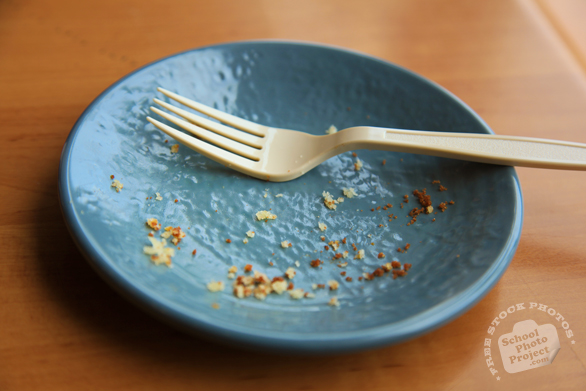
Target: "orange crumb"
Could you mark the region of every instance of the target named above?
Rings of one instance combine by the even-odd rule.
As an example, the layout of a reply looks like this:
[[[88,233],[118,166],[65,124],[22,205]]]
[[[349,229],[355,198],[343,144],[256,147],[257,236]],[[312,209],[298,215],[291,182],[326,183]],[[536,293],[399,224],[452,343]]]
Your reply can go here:
[[[321,260],[317,259],[310,261],[310,266],[315,268],[319,267],[321,263],[324,263]]]

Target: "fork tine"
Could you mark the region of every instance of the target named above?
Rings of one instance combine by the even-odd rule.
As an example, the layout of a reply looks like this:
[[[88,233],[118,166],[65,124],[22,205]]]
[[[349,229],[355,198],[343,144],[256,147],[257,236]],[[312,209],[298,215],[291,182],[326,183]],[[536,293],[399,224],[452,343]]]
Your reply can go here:
[[[262,144],[260,142],[261,138],[235,129],[196,115],[187,111],[167,103],[155,98],[154,102],[174,113],[201,127],[244,144],[254,147],[258,149],[262,148]]]
[[[256,149],[209,131],[170,114],[160,110],[155,107],[151,107],[151,110],[180,127],[184,129],[214,145],[246,158],[256,161],[260,160],[260,151]]]
[[[235,116],[231,115],[181,96],[158,86],[157,90],[172,99],[184,105],[229,125],[257,136],[263,137],[266,133],[267,127]]]
[[[150,117],[148,115],[146,119],[159,129],[174,139],[203,155],[213,160],[229,167],[246,173],[250,170],[254,169],[253,165],[257,163],[237,155],[195,138],[177,130]]]

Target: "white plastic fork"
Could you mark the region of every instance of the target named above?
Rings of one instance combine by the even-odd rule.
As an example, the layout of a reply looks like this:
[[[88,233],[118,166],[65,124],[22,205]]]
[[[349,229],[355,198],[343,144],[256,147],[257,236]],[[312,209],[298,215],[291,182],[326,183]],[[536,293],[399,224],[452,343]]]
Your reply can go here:
[[[288,181],[301,176],[329,158],[347,151],[359,149],[371,149],[420,154],[502,165],[575,170],[586,170],[586,144],[531,138],[482,134],[417,131],[359,126],[345,129],[329,135],[317,136],[298,131],[268,127],[223,112],[178,95],[159,87],[159,92],[180,103],[230,126],[225,125],[194,114],[154,98],[157,104],[182,118],[177,117],[152,106],[151,110],[197,137],[190,136],[150,117],[146,119],[169,136],[203,155],[232,169],[263,180],[278,182]]]

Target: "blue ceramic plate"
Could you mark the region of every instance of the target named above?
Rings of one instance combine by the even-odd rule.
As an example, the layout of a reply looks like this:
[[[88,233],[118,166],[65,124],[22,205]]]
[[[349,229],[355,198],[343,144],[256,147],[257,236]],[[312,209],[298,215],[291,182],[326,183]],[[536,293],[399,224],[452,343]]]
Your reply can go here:
[[[518,179],[513,168],[416,155],[361,150],[355,152],[364,165],[360,171],[354,170],[355,157],[350,153],[334,157],[302,177],[287,183],[262,182],[232,171],[182,146],[174,154],[169,150],[174,143],[145,120],[158,85],[232,114],[271,126],[323,135],[331,125],[341,128],[360,125],[459,132],[491,133],[487,125],[466,105],[438,85],[388,62],[337,48],[290,42],[241,42],[202,48],[174,55],[144,67],[115,83],[92,103],[76,123],[66,143],[61,160],[59,189],[64,216],[75,240],[93,268],[117,290],[142,308],[182,329],[229,344],[286,352],[329,353],[370,348],[403,341],[430,331],[456,318],[477,303],[495,284],[507,268],[517,246],[521,230],[522,202]],[[315,293],[315,297],[295,301],[286,294],[271,294],[263,301],[250,297],[241,300],[234,296],[227,275],[229,267],[236,264],[240,274],[245,263],[273,278],[292,266],[298,272],[292,281],[296,287]],[[156,266],[143,252],[150,231],[144,222],[156,217],[163,226],[180,226],[187,234],[176,249],[172,267]],[[393,279],[390,272],[369,282],[358,278],[393,260],[413,265],[406,276]],[[412,225],[408,212],[419,204],[411,192],[426,189],[438,214],[421,215]],[[337,268],[333,250],[324,250],[323,234],[327,241],[347,239],[337,252],[349,251],[347,268]],[[345,199],[334,211],[324,207],[322,191],[341,197],[344,188],[354,188],[359,196]],[[273,222],[256,222],[255,212],[266,209],[279,216]],[[206,287],[211,280],[224,281],[228,289],[214,294]],[[312,284],[323,284],[331,280],[339,281],[339,290],[312,289]],[[365,250],[365,259],[355,261],[351,243]],[[111,185],[111,174],[125,186],[119,193]],[[247,244],[242,243],[249,229],[257,233]],[[439,203],[454,200],[444,212],[438,212]],[[310,260],[324,260],[321,268],[311,268]],[[333,295],[339,299],[339,308],[327,305]],[[281,248],[280,242],[289,240],[293,247]],[[324,233],[318,229],[319,221],[328,225]],[[404,195],[411,196],[401,209]],[[447,190],[439,191],[438,179]],[[409,244],[408,252],[396,251]],[[154,200],[158,191],[164,200]]]

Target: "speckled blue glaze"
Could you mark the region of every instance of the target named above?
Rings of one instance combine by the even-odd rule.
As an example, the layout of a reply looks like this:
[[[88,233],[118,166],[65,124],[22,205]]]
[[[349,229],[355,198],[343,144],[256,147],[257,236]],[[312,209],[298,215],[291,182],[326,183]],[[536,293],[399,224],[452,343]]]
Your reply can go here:
[[[503,275],[517,247],[522,223],[522,201],[518,179],[513,168],[424,156],[364,150],[356,151],[365,167],[355,172],[351,153],[334,157],[300,178],[286,183],[261,182],[226,168],[182,146],[176,154],[169,153],[173,142],[146,121],[157,85],[225,111],[270,126],[321,134],[332,124],[340,128],[362,125],[459,132],[491,133],[487,125],[461,101],[437,85],[393,64],[346,50],[309,44],[286,42],[241,42],[208,47],[177,54],[146,66],[115,83],[90,105],[73,128],[62,152],[59,186],[63,214],[73,237],[92,266],[124,296],[156,316],[193,333],[238,346],[299,353],[332,353],[370,348],[398,342],[426,333],[458,317],[481,299]],[[294,286],[311,291],[311,284],[339,280],[339,291],[318,290],[314,299],[294,300],[287,295],[271,295],[264,301],[234,298],[226,274],[231,264],[241,268],[248,263],[271,277],[281,274],[299,260]],[[181,226],[187,234],[173,259],[174,267],[155,266],[143,252],[143,246],[148,245],[146,219],[155,216],[165,226]],[[319,238],[323,233],[328,240],[345,238],[367,252],[365,260],[350,260],[346,271],[355,281],[346,283]],[[426,187],[436,207],[442,201],[455,200],[445,213],[420,216],[416,223],[407,227],[409,210],[417,205],[414,198],[401,209],[402,196]],[[386,262],[397,260],[414,265],[406,277],[393,280],[389,275],[367,282],[356,279],[380,265],[379,252],[387,253]],[[343,187],[354,187],[359,195],[340,204],[335,212],[325,208],[321,194],[324,190],[341,197]],[[229,287],[224,292],[210,293],[205,286],[211,280],[224,280]],[[269,209],[279,217],[266,223],[255,221],[256,211]],[[118,194],[110,185],[112,174],[125,185]],[[309,267],[309,261],[316,258],[326,261],[320,270]],[[241,242],[248,230],[257,232],[247,245]],[[370,212],[373,207],[393,203],[393,209]],[[341,304],[337,309],[326,304],[336,294]],[[440,193],[432,181],[437,179],[449,190]],[[329,226],[325,234],[316,228],[320,220]],[[395,251],[409,242],[412,246],[406,254]],[[286,239],[294,246],[284,250],[279,244]],[[389,223],[388,214],[393,213],[399,217]],[[155,191],[165,198],[155,202]],[[350,245],[340,248],[354,254]]]

